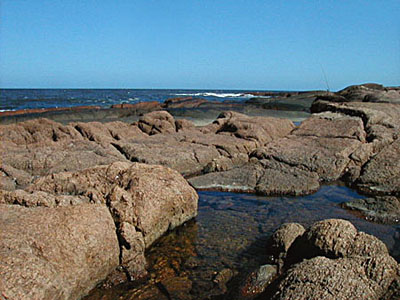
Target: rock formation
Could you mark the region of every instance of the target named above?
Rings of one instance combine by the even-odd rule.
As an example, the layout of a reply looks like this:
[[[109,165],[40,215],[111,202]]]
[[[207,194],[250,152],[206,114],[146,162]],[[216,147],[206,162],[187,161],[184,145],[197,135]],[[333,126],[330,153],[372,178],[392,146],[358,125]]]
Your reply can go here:
[[[141,278],[146,272],[146,262],[143,251],[165,232],[182,224],[197,215],[197,194],[177,172],[165,167],[125,162],[117,162],[110,165],[95,167],[74,172],[61,172],[39,178],[24,190],[5,191],[0,189],[0,222],[1,284],[4,297],[23,299],[78,299],[83,296],[119,265],[130,279]]]
[[[319,221],[303,232],[298,224],[288,224],[278,230],[271,238],[270,244],[272,252],[284,259],[284,268],[280,269],[280,276],[273,285],[269,286],[264,294],[257,299],[362,299],[396,299],[400,292],[397,288],[400,278],[400,265],[389,255],[385,244],[373,236],[360,232],[348,221],[335,219]]]

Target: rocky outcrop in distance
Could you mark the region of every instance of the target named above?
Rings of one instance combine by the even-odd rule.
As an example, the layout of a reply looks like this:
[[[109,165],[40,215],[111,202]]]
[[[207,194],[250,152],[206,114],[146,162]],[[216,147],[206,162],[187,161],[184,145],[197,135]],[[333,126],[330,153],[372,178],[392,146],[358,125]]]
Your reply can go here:
[[[265,195],[305,195],[315,192],[322,183],[342,179],[363,193],[379,197],[380,203],[386,197],[399,197],[399,159],[400,105],[395,103],[357,102],[341,102],[318,99],[311,106],[312,115],[297,127],[289,120],[267,117],[252,117],[232,111],[222,112],[213,123],[196,127],[191,121],[175,118],[167,111],[153,111],[142,116],[135,122],[130,124],[118,121],[106,123],[92,122],[75,122],[64,125],[45,119],[33,120],[1,127],[3,162],[0,170],[1,174],[0,187],[9,190],[26,186],[38,177],[63,171],[72,171],[118,161],[126,161],[165,165],[176,170],[187,178],[193,186],[199,189],[215,189],[231,191],[254,192]],[[170,101],[170,105],[194,100],[188,99]],[[384,221],[390,219],[375,214],[374,219]],[[397,221],[397,211],[389,218]],[[361,208],[359,203],[351,209]],[[392,204],[397,202],[386,198]],[[361,210],[364,215],[368,208]]]

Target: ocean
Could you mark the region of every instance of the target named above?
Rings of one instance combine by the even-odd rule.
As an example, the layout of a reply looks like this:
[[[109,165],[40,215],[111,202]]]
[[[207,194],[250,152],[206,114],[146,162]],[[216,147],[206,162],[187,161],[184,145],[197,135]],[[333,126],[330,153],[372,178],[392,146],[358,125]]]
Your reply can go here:
[[[27,109],[63,107],[68,107],[92,105],[104,107],[109,107],[114,104],[127,103],[134,103],[152,101],[156,101],[163,102],[170,98],[191,96],[198,97],[213,101],[219,100],[230,101],[243,101],[254,96],[249,93],[257,91],[233,90],[197,90],[175,89],[0,89],[0,111]]]

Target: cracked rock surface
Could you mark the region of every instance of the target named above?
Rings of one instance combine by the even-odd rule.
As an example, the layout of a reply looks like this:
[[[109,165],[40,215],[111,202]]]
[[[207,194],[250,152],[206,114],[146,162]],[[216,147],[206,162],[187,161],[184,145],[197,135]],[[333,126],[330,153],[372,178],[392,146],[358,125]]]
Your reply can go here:
[[[0,244],[2,281],[2,292],[8,297],[22,299],[78,299],[84,295],[119,265],[130,279],[136,279],[146,275],[146,260],[144,256],[145,249],[165,232],[182,224],[197,214],[197,193],[188,184],[179,173],[166,167],[124,162],[117,162],[110,165],[96,167],[74,172],[62,172],[42,177],[38,179],[24,190],[6,191],[0,189],[0,207],[1,237]]]

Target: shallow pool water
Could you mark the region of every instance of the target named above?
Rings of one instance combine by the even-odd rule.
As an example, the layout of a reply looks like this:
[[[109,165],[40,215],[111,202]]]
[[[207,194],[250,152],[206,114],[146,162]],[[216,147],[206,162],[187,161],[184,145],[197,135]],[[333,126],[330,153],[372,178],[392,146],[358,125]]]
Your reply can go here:
[[[386,243],[392,255],[399,261],[400,255],[400,225],[387,225],[372,223],[367,221],[358,215],[340,208],[339,204],[363,196],[339,183],[325,185],[315,194],[303,197],[267,197],[245,194],[204,191],[199,191],[199,212],[196,218],[159,239],[147,252],[150,275],[145,283],[138,285],[127,284],[107,290],[97,289],[87,299],[109,299],[209,299],[227,292],[214,282],[215,276],[224,269],[230,269],[235,275],[240,274],[268,261],[265,251],[266,242],[270,234],[283,223],[290,222],[298,222],[306,227],[319,220],[330,218],[342,218],[350,221],[360,230],[376,236]]]

